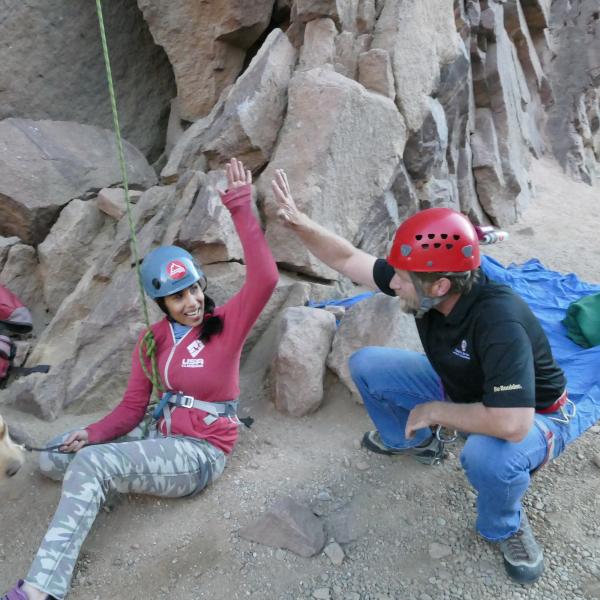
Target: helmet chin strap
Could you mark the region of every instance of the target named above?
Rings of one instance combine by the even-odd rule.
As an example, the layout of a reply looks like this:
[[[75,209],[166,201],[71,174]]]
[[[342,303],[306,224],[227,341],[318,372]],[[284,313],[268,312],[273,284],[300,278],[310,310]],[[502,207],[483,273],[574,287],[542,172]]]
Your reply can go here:
[[[423,285],[414,272],[408,272],[416,291],[419,302],[419,306],[413,313],[416,318],[420,318],[430,310],[448,298],[448,293],[442,296],[436,297],[429,296],[425,293]]]

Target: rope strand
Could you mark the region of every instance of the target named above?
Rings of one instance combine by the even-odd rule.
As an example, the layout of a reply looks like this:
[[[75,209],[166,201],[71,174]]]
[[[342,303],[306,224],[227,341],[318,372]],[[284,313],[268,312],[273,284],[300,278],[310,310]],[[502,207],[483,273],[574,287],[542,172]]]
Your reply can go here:
[[[107,42],[102,10],[101,0],[96,0],[96,4],[101,40],[111,106],[118,157],[126,200],[126,210],[131,237],[130,244],[136,271],[144,318],[147,329],[139,346],[139,356],[142,369],[152,384],[152,398],[147,409],[151,410],[158,401],[159,392],[163,392],[165,388],[161,379],[156,360],[156,342],[150,324],[148,309],[143,286],[136,232],[132,213],[127,172],[120,128]],[[147,368],[144,353],[151,363],[151,373]]]

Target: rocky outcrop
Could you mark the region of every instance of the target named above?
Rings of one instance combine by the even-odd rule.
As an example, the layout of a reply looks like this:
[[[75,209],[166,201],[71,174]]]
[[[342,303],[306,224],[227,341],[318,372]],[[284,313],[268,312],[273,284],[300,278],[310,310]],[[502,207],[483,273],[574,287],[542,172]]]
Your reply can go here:
[[[45,0],[31,0],[24,2],[10,0],[3,4],[0,25],[1,50],[0,93],[0,120],[13,117],[41,120],[72,121],[110,129],[113,124],[95,6],[94,2],[74,3],[70,0],[54,0],[50,6]],[[151,162],[157,159],[163,149],[169,103],[176,93],[172,68],[163,50],[154,43],[142,15],[133,1],[102,3],[123,136],[143,152]]]
[[[113,133],[108,130],[70,122],[36,121],[21,119],[5,119],[0,125],[0,234],[5,236],[16,235],[29,244],[37,244],[44,239],[62,207],[71,200],[92,191],[120,182],[122,178],[119,166]],[[156,181],[156,175],[142,154],[125,141],[124,148],[129,184],[148,187]]]
[[[173,181],[184,171],[195,166],[219,168],[233,155],[244,161],[248,168],[255,170],[261,167],[270,159],[283,119],[287,102],[287,88],[296,59],[297,53],[281,30],[275,29],[268,37],[244,74],[239,78],[226,96],[219,101],[209,116],[194,123],[181,137],[172,150],[167,164],[161,172],[162,181]]]
[[[261,177],[259,184],[259,193],[267,203],[267,237],[277,261],[296,270],[328,279],[336,279],[338,275],[317,260],[278,222],[274,213],[270,188],[270,183],[276,167],[285,169],[297,203],[302,210],[325,226],[353,242],[360,238],[361,230],[372,209],[373,205],[391,185],[392,178],[400,162],[404,147],[405,129],[403,119],[390,99],[368,91],[361,85],[329,69],[318,68],[297,72],[290,83],[288,112],[273,159]]]
[[[273,7],[273,0],[259,0],[249,3],[242,0],[229,0],[222,2],[198,2],[194,0],[137,0],[156,43],[164,48],[173,68],[182,118],[191,121],[208,115],[225,88],[236,80],[242,69],[246,51],[258,38],[268,25]]]
[[[40,275],[43,282],[43,295],[45,304],[51,314],[55,313],[62,302],[75,288],[83,275],[93,263],[94,258],[105,248],[109,246],[114,234],[114,227],[110,221],[97,207],[94,203],[76,199],[69,203],[61,212],[59,218],[44,241],[38,247],[38,257],[40,265]]]
[[[409,130],[416,131],[421,128],[424,119],[428,111],[428,97],[435,92],[440,76],[442,66],[453,61],[459,52],[458,37],[451,3],[437,0],[422,0],[418,2],[406,2],[402,0],[385,0],[380,16],[375,23],[372,48],[381,48],[388,51],[391,57],[397,95],[396,102],[405,119]]]
[[[549,20],[549,34],[551,53],[543,66],[548,70],[554,94],[554,104],[550,107],[546,131],[554,154],[571,176],[591,184],[597,181],[600,176],[600,111],[599,107],[600,89],[600,8],[597,2],[582,0],[552,2],[550,14],[544,14]],[[540,28],[545,24],[539,14]]]

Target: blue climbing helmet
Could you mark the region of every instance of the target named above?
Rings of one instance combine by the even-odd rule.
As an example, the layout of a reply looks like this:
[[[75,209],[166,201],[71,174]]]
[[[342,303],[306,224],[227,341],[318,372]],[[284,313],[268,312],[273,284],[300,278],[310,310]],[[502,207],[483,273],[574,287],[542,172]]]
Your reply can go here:
[[[174,246],[161,246],[151,251],[143,260],[141,266],[141,273],[143,285],[146,292],[152,299],[162,298],[182,290],[201,280],[204,290],[206,282],[206,276],[194,259],[191,254],[182,248]]]

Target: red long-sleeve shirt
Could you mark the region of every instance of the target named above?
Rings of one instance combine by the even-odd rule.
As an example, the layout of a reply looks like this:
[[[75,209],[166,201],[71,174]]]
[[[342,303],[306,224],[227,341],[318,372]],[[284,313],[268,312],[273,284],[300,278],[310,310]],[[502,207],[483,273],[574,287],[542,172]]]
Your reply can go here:
[[[216,308],[213,314],[223,319],[223,331],[204,344],[198,340],[200,325],[193,328],[176,344],[170,322],[165,318],[151,326],[157,345],[156,355],[159,372],[168,390],[183,393],[208,402],[219,402],[236,399],[239,395],[239,369],[242,346],[249,332],[272,293],[278,280],[277,268],[260,226],[251,209],[251,187],[247,185],[227,192],[221,199],[230,211],[243,248],[246,265],[246,278],[241,290],[225,304]],[[151,396],[152,386],[141,366],[139,356],[140,337],[133,352],[131,373],[123,399],[106,417],[87,427],[90,443],[108,441],[131,431],[143,418]],[[210,425],[204,423],[205,412],[195,409],[177,407],[172,414],[171,434],[205,439],[229,454],[237,441],[238,426],[225,416]],[[150,361],[146,359],[146,366],[150,370]],[[160,426],[164,433],[164,423]]]

